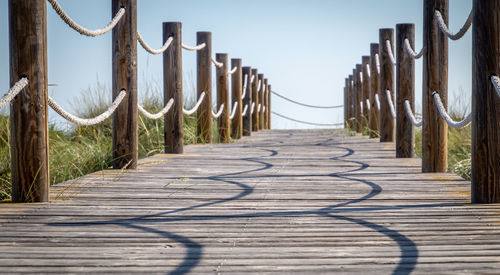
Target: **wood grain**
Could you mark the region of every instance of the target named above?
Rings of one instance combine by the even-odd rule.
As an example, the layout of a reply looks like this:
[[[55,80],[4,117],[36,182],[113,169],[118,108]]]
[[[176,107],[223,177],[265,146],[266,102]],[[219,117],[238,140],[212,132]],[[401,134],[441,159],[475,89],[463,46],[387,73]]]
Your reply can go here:
[[[369,127],[369,118],[370,110],[366,103],[370,96],[370,87],[371,89],[370,81],[370,77],[368,71],[367,65],[369,65],[370,61],[370,56],[362,56],[362,80],[363,80],[361,84],[362,88],[362,92],[363,110],[363,128],[366,129]]]
[[[112,30],[112,99],[114,100],[124,88],[127,93],[121,103],[116,109],[113,115],[113,167],[116,169],[128,168],[133,169],[137,168],[138,156],[138,152],[137,99],[137,0],[112,0],[112,14],[116,14],[120,8],[125,7],[126,11],[122,18]]]
[[[242,96],[242,87],[243,83],[242,74],[242,59],[231,59],[231,69],[235,67],[237,68],[235,72],[231,75],[231,88],[232,98],[231,102],[232,104],[231,108],[233,108],[234,102],[238,103],[235,113],[236,112],[231,122],[231,138],[236,139],[240,139],[242,135],[242,111],[243,107]]]
[[[42,0],[26,0],[16,1],[10,0],[8,3],[9,11],[10,83],[11,87],[23,77],[28,77],[28,84],[14,99],[10,105],[10,145],[12,176],[12,201],[17,202],[46,202],[49,198],[49,155],[48,132],[47,43],[47,31],[46,2]]]
[[[259,114],[257,111],[258,105],[260,102],[260,98],[258,92],[259,89],[258,84],[258,69],[252,69],[252,75],[255,76],[252,85],[252,103],[255,103],[254,106],[252,117],[252,131],[257,132],[259,129]],[[252,109],[248,110],[251,111],[251,110]]]
[[[165,115],[164,124],[164,141],[165,153],[170,153],[183,154],[183,83],[182,72],[182,24],[179,22],[167,22],[163,24],[163,41],[166,41],[169,37],[173,37],[173,41],[163,55],[164,60],[164,105],[172,98],[175,100],[169,112]]]
[[[226,143],[230,142],[230,121],[229,117],[230,115],[229,111],[231,107],[230,108],[229,88],[228,75],[229,63],[228,54],[224,53],[216,53],[216,61],[223,64],[221,67],[216,69],[216,82],[217,96],[216,113],[222,105],[224,105],[222,113],[217,120],[217,124],[219,136],[219,142]]]
[[[348,137],[343,130],[273,130],[259,132],[230,144],[187,145],[184,154],[159,154],[140,161],[137,170],[107,170],[94,173],[73,181],[62,183],[51,189],[51,204],[0,204],[0,267],[4,273],[28,272],[35,273],[111,273],[115,272],[154,273],[325,273],[434,274],[455,273],[496,274],[500,266],[500,204],[476,205],[469,203],[470,183],[450,173],[421,173],[420,158],[395,159],[393,142],[383,143],[360,136]]]
[[[200,143],[212,143],[212,67],[211,59],[212,55],[212,36],[211,32],[197,32],[197,45],[205,43],[206,46],[202,49],[197,51],[197,100],[201,95],[205,91],[205,99],[201,104],[197,112],[197,135]]]
[[[389,57],[389,53],[386,46],[386,40],[389,40],[392,46],[391,47],[392,52],[394,53],[394,29],[390,28],[386,29],[380,29],[379,34],[379,42],[380,74],[379,84],[380,84],[379,92],[380,106],[380,142],[391,142],[395,140],[395,120],[392,116],[389,107],[387,99],[386,90],[391,91],[392,100],[393,104],[395,102],[394,75],[394,67]]]
[[[500,28],[500,0],[486,0],[484,1],[474,1],[473,8],[473,23],[472,30],[473,34],[472,91],[472,180],[472,201],[476,203],[500,203],[500,100],[490,81],[492,75],[500,76],[500,60],[491,56],[499,56],[500,50],[499,34]]]
[[[250,83],[252,76],[252,71],[251,67],[246,66],[242,68],[243,75],[248,75],[246,95],[242,102],[242,106],[248,106],[246,115],[244,116],[243,117],[242,126],[243,124],[243,136],[251,136],[252,128],[252,117],[251,112],[252,98],[252,83]]]
[[[379,54],[379,43],[370,43],[370,86],[371,84],[370,91],[370,95],[369,97],[371,106],[370,111],[369,122],[370,134],[370,138],[379,138],[379,112],[376,105],[375,98],[375,94],[377,94],[380,100],[380,95],[379,88],[380,90],[379,78],[379,74],[377,70],[377,64],[375,56]]]
[[[414,157],[415,135],[415,128],[406,113],[404,101],[408,100],[412,108],[413,113],[415,113],[415,60],[407,53],[404,42],[407,38],[414,50],[415,46],[414,40],[415,36],[415,28],[414,24],[396,24],[396,52],[397,56],[396,73],[396,89],[397,93],[396,104],[396,112],[397,116],[396,125],[396,156],[401,158]]]
[[[446,109],[448,101],[448,38],[441,31],[437,25],[435,17],[435,11],[439,9],[446,24],[448,24],[448,0],[424,0],[423,39],[423,43],[426,47],[426,52],[423,56],[423,67],[422,102],[423,106],[422,115],[423,122],[422,129],[422,172],[443,172],[447,171],[447,141],[448,125],[441,117],[436,107],[432,94],[435,90],[438,92]]]

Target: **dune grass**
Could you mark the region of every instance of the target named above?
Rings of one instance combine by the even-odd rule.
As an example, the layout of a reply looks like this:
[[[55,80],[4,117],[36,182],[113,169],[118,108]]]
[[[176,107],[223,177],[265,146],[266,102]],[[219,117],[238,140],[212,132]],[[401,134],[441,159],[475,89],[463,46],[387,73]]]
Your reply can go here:
[[[110,118],[98,125],[82,127],[71,126],[63,130],[56,128],[53,124],[49,126],[49,141],[50,183],[54,184],[76,178],[92,172],[108,168],[112,165],[112,119]],[[163,141],[164,124],[163,119],[151,120],[139,114],[138,121],[138,150],[139,158],[147,157],[155,154],[164,152]],[[96,116],[104,111],[110,103],[110,90],[99,82],[95,87],[91,87],[75,99],[76,115],[87,118]],[[9,116],[0,114],[0,200],[10,199],[11,193],[11,179],[9,137]],[[158,87],[148,86],[145,93],[141,97],[141,103],[145,109],[151,112],[157,112],[163,108],[163,98]],[[184,144],[191,144],[197,141],[196,125],[196,116],[184,116]],[[194,99],[185,98],[186,107],[194,106]],[[218,139],[216,134],[213,139]]]

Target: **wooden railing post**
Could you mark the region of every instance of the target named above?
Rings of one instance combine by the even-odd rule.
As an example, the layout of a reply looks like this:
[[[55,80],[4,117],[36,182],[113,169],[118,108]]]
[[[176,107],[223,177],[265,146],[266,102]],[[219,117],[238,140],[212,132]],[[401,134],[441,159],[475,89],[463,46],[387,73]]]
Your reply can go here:
[[[112,68],[112,87],[113,101],[123,88],[127,91],[126,96],[113,114],[113,168],[117,169],[128,168],[134,169],[137,167],[138,155],[138,135],[137,118],[138,114],[137,103],[137,0],[112,0],[112,14],[116,14],[121,7],[125,7],[126,12],[123,17],[113,29],[112,34],[113,63]]]
[[[359,132],[358,127],[360,113],[360,108],[358,99],[357,84],[356,85],[357,79],[357,72],[355,68],[353,69],[352,82],[352,90],[353,118],[353,130],[357,132]]]
[[[350,130],[355,130],[354,125],[354,119],[353,119],[355,115],[354,104],[353,85],[353,76],[351,73],[348,78],[348,121]]]
[[[258,69],[252,69],[252,75],[255,76],[252,85],[252,101],[253,99],[252,105],[254,105],[254,108],[250,108],[253,106],[249,106],[249,110],[252,114],[253,111],[252,118],[252,131],[258,131],[259,129],[259,114],[257,111],[259,102],[258,89],[259,89],[258,84]]]
[[[268,85],[268,91],[267,98],[268,96],[268,101],[267,106],[268,104],[267,111],[267,118],[268,120],[267,129],[271,129],[271,97],[272,85]]]
[[[379,83],[379,76],[377,68],[377,64],[376,57],[379,53],[379,43],[372,43],[370,46],[370,97],[369,95],[370,105],[369,125],[370,131],[370,138],[375,138],[379,137],[379,112],[376,105],[375,96],[377,94],[380,100]]]
[[[394,66],[390,59],[388,50],[386,46],[386,40],[389,40],[391,46],[391,50],[393,53],[394,37],[394,31],[391,27],[390,29],[380,29],[379,35],[380,79],[379,81],[380,85],[379,91],[380,107],[380,142],[390,142],[394,141],[395,129],[395,121],[391,114],[386,94],[387,89],[391,92],[392,102],[394,102],[394,96],[395,92],[394,87]]]
[[[370,80],[370,76],[368,71],[368,67],[370,63],[370,56],[362,56],[362,80],[363,100],[363,128],[369,128],[369,118],[371,107],[372,106],[368,106],[367,101],[369,101],[370,97],[370,87],[371,89]]]
[[[344,101],[344,128],[347,128],[348,124],[348,104],[348,78],[345,78],[345,85],[343,89]]]
[[[408,100],[414,113],[415,89],[415,61],[408,53],[405,48],[405,39],[408,39],[412,48],[415,48],[414,44],[415,30],[414,24],[396,24],[396,51],[397,55],[396,76],[396,86],[397,96],[396,111],[397,115],[396,128],[396,157],[401,158],[410,158],[414,156],[415,128],[410,119],[407,115],[403,101]]]
[[[258,128],[259,126],[259,130],[261,130],[263,129],[264,119],[263,108],[264,110],[264,89],[265,85],[264,80],[264,74],[259,74],[260,85],[258,91],[259,103],[261,106],[260,110],[258,110],[259,121]]]
[[[166,41],[169,37],[173,37],[172,43],[164,53],[163,57],[164,67],[164,103],[166,104],[171,97],[175,100],[170,111],[165,116],[164,122],[165,142],[165,153],[175,153],[179,154],[183,153],[183,108],[182,77],[182,37],[181,28],[182,26],[180,22],[167,22],[163,24],[163,41]]]
[[[362,71],[362,64],[358,64],[356,65],[355,76],[355,82],[354,84],[356,88],[356,95],[357,93],[355,104],[357,106],[356,117],[357,132],[362,133],[364,129],[363,116],[364,110],[364,106],[365,104],[363,102],[363,108],[361,108],[361,103],[363,99],[363,89],[360,74]]]
[[[226,143],[230,142],[230,121],[229,117],[230,103],[229,96],[228,77],[228,73],[227,75],[229,65],[228,58],[228,54],[224,53],[216,53],[216,61],[222,63],[223,65],[216,69],[216,75],[217,83],[216,81],[217,93],[217,102],[216,111],[219,111],[220,106],[224,105],[222,113],[217,120],[218,129],[219,137],[219,142]]]
[[[199,99],[202,93],[205,92],[205,97],[197,112],[197,135],[200,143],[212,143],[212,64],[211,60],[212,50],[212,37],[211,32],[197,32],[197,44],[199,45],[205,43],[206,46],[202,49],[197,51],[197,99]]]
[[[472,33],[473,40],[472,57],[472,169],[471,202],[476,203],[500,203],[500,119],[500,100],[491,82],[491,76],[500,76],[500,63],[498,57],[500,50],[499,40],[500,26],[500,0],[473,0],[473,13]]]
[[[28,77],[28,84],[11,103],[10,114],[11,152],[12,202],[47,202],[49,198],[49,168],[48,120],[47,53],[47,40],[46,32],[47,28],[46,5],[46,0],[11,0],[8,2],[9,14],[10,68],[10,81],[11,87],[23,77]]]
[[[440,31],[436,22],[435,15],[436,10],[440,11],[445,22],[448,23],[448,0],[424,0],[423,40],[423,44],[426,49],[423,59],[423,72],[422,97],[423,109],[422,114],[423,118],[422,135],[422,172],[447,172],[447,131],[448,127],[445,121],[440,116],[433,99],[432,93],[437,90],[446,109],[447,108],[448,66],[448,38]]]
[[[231,59],[231,69],[236,67],[236,71],[232,74],[231,79],[232,100],[232,104],[231,108],[233,108],[235,101],[238,104],[236,108],[234,116],[231,122],[231,137],[234,139],[240,139],[242,135],[242,108],[243,110],[242,93],[242,60],[240,59]]]
[[[268,80],[266,77],[264,80],[264,88],[262,94],[263,92],[263,111],[263,129],[268,129],[268,96],[267,98],[268,92]]]
[[[252,71],[251,67],[243,67],[242,70],[243,76],[247,78],[247,85],[246,89],[245,96],[242,100],[242,108],[246,108],[244,107],[247,106],[247,110],[242,122],[243,124],[243,135],[245,136],[249,136],[251,135],[252,127],[252,117],[251,113],[252,97],[252,83],[250,82],[252,77]]]

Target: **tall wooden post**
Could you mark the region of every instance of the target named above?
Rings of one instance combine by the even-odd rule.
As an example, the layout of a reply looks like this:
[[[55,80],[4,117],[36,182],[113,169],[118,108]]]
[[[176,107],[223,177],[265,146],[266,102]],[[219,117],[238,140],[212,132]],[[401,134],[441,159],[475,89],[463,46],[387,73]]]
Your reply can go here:
[[[473,34],[472,61],[472,169],[471,202],[476,203],[500,203],[500,104],[500,100],[490,80],[491,76],[500,76],[500,62],[498,58],[500,51],[500,0],[473,0],[473,19],[472,30]]]
[[[232,74],[231,79],[232,101],[234,107],[234,102],[238,102],[235,112],[234,116],[231,122],[231,137],[234,139],[240,139],[242,135],[242,107],[243,109],[242,100],[242,84],[243,86],[242,79],[242,59],[231,59],[231,69],[236,67],[236,71]]]
[[[217,111],[219,110],[220,106],[224,105],[222,113],[217,120],[219,137],[220,142],[225,143],[230,142],[230,121],[229,117],[230,103],[229,96],[228,77],[228,73],[227,75],[229,65],[228,58],[228,54],[224,53],[217,53],[216,58],[217,62],[224,64],[222,66],[216,69],[217,89]]]
[[[397,55],[396,76],[397,101],[396,106],[397,119],[396,126],[396,157],[401,158],[410,158],[414,156],[415,128],[411,121],[407,115],[403,101],[408,100],[414,113],[415,89],[415,60],[406,52],[404,41],[408,39],[412,48],[415,48],[414,44],[415,30],[414,24],[396,24],[396,51]]]
[[[347,128],[348,124],[348,118],[349,120],[348,113],[348,78],[345,78],[345,85],[343,90],[344,100],[344,128]]]
[[[250,83],[252,76],[252,71],[251,67],[242,67],[243,77],[247,79],[247,83],[246,92],[244,90],[245,96],[242,100],[242,104],[243,110],[247,105],[247,110],[245,115],[243,117],[243,135],[245,136],[249,136],[251,135],[252,127],[252,117],[251,113],[252,97],[252,83]]]
[[[12,179],[12,202],[47,202],[49,198],[49,180],[48,114],[47,63],[47,46],[46,31],[47,27],[46,6],[46,0],[9,0],[8,4],[9,12],[10,80],[11,87],[23,77],[28,77],[28,84],[10,104],[10,135]]]
[[[348,114],[349,126],[350,130],[355,130],[354,125],[354,119],[353,119],[355,115],[354,104],[353,85],[353,75],[351,74],[348,79]]]
[[[258,84],[258,70],[256,69],[252,69],[252,75],[255,76],[252,85],[252,101],[253,99],[252,105],[254,105],[254,108],[251,108],[252,106],[248,107],[250,108],[250,112],[253,112],[252,117],[252,131],[258,131],[259,129],[259,114],[257,111],[259,102],[258,89],[259,89]]]
[[[391,114],[386,94],[387,89],[391,92],[392,102],[394,102],[394,96],[395,92],[394,85],[394,66],[390,59],[388,50],[386,46],[386,40],[389,40],[391,47],[391,51],[394,53],[393,47],[394,43],[394,29],[380,29],[379,35],[380,67],[380,86],[379,91],[380,107],[380,142],[390,142],[394,141],[395,129],[395,121]]]
[[[370,97],[369,95],[370,103],[369,128],[370,128],[370,138],[375,138],[379,137],[379,112],[376,105],[375,96],[377,94],[380,100],[380,94],[379,90],[380,86],[379,79],[379,74],[378,74],[376,57],[379,53],[379,43],[371,43],[370,46]]]
[[[197,44],[199,45],[205,43],[206,46],[202,49],[197,51],[197,98],[199,99],[202,93],[205,92],[205,97],[197,112],[197,135],[200,143],[212,143],[212,65],[211,61],[212,51],[212,37],[211,32],[197,32]]]
[[[137,0],[112,0],[112,15],[116,14],[121,7],[124,7],[126,11],[122,18],[112,30],[112,86],[113,100],[117,97],[121,90],[125,89],[127,93],[113,115],[113,168],[120,169],[124,167],[134,169],[137,167],[138,156],[137,111]]]
[[[267,99],[268,91],[268,80],[266,77],[264,80],[264,88],[262,92],[263,92],[263,111],[263,129],[268,129],[268,124],[267,126],[268,118],[268,97]]]
[[[426,51],[423,57],[423,72],[422,97],[423,109],[422,114],[423,118],[422,135],[422,172],[447,172],[447,124],[440,116],[433,99],[432,93],[437,90],[442,100],[443,104],[447,109],[448,65],[448,38],[441,31],[437,25],[435,17],[435,11],[439,10],[443,16],[443,20],[448,24],[448,0],[424,0],[423,41]]]
[[[364,122],[363,116],[365,107],[365,103],[361,104],[363,100],[363,91],[362,82],[361,78],[360,73],[362,73],[362,64],[357,64],[356,67],[355,78],[355,82],[354,84],[356,88],[356,91],[357,95],[355,105],[357,105],[358,106],[356,114],[357,128],[357,132],[362,133],[363,133],[364,127],[365,126],[363,120]]]
[[[352,88],[353,112],[354,110],[353,117],[353,129],[357,132],[359,132],[359,127],[360,107],[358,98],[357,85],[357,79],[359,75],[354,67],[353,71],[352,82]]]
[[[268,101],[267,106],[268,104],[267,111],[267,117],[268,121],[267,125],[267,129],[271,129],[271,97],[272,89],[271,91],[272,85],[268,85],[268,91],[267,98],[268,96]]]
[[[172,43],[163,55],[164,69],[164,103],[166,104],[171,97],[175,100],[170,111],[165,115],[164,124],[165,153],[183,153],[183,114],[182,73],[182,44],[181,22],[168,22],[163,24],[163,41],[166,41],[169,37],[173,37]]]
[[[370,82],[370,76],[368,71],[368,67],[370,63],[370,56],[362,56],[362,81],[361,86],[362,84],[363,102],[363,128],[369,128],[369,117],[371,108],[370,107],[372,106],[368,106],[367,101],[369,101],[370,95],[370,87],[371,89]]]
[[[260,131],[261,130],[263,129],[264,119],[264,111],[263,113],[264,107],[264,89],[265,85],[264,80],[264,74],[258,74],[258,75],[260,82],[259,90],[258,91],[259,103],[261,107],[260,110],[258,109],[259,122],[258,126]]]

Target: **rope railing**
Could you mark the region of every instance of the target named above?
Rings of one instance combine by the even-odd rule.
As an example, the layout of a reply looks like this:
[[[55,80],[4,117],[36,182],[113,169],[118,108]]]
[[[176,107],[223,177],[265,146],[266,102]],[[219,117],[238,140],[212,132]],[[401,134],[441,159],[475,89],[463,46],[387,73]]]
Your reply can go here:
[[[415,117],[411,108],[410,102],[407,100],[405,100],[404,103],[405,110],[408,118],[409,118],[411,122],[414,126],[418,127],[422,126],[423,120],[417,121],[416,117]]]
[[[261,86],[261,79],[259,79],[257,86],[259,90],[257,91],[260,92],[261,92],[262,87]]]
[[[257,112],[260,112],[262,105],[259,103],[258,105]]]
[[[498,96],[500,97],[500,78],[497,76],[491,76],[491,78],[490,78],[493,85],[494,86]]]
[[[366,101],[366,107],[369,112],[371,108],[369,99],[366,99],[365,103]]]
[[[173,37],[169,37],[161,48],[157,49],[154,49],[149,46],[143,39],[139,32],[137,32],[137,38],[141,46],[148,52],[152,54],[157,55],[162,53],[168,49],[168,48],[171,44],[173,40]]]
[[[212,57],[211,56],[211,61],[216,67],[221,68],[223,65],[223,63],[217,61]]]
[[[247,114],[248,109],[248,105],[247,103],[244,107],[243,111],[242,112],[242,117],[246,116]]]
[[[165,107],[157,113],[154,114],[150,113],[146,110],[139,104],[138,105],[138,110],[145,116],[150,119],[155,120],[164,117],[164,116],[171,108],[174,102],[174,100],[172,97],[167,103]]]
[[[359,103],[360,109],[360,113],[363,114],[364,108],[364,106],[363,101],[360,101]]]
[[[253,83],[255,79],[255,75],[252,75],[252,77],[250,83]]]
[[[371,77],[370,65],[369,64],[365,64],[367,65],[365,66],[367,71],[367,75],[370,79]]]
[[[237,68],[238,67],[233,67],[233,69],[227,72],[227,74],[228,76],[234,74],[236,72]]]
[[[191,51],[197,51],[202,49],[206,47],[206,44],[204,43],[194,46],[189,46],[182,43],[181,45],[183,49]]]
[[[380,102],[379,98],[378,93],[375,93],[374,98],[375,98],[375,102],[377,110],[380,111]]]
[[[326,106],[321,106],[306,104],[293,100],[282,95],[278,93],[273,90],[270,92],[286,100],[299,105],[312,108],[327,109],[331,109],[344,107],[342,106],[344,105]]]
[[[386,40],[385,43],[386,49],[388,53],[389,58],[392,64],[395,65],[396,65],[396,60],[392,50],[392,46],[390,41],[388,40]]]
[[[379,53],[375,54],[375,58],[376,68],[378,75],[380,75],[381,68],[380,63],[379,54],[377,54]]]
[[[395,120],[396,118],[396,116],[395,107],[392,100],[392,95],[391,91],[387,90],[386,91],[386,95],[387,101],[391,115]]]
[[[462,38],[466,33],[468,31],[472,24],[473,15],[472,10],[470,13],[466,21],[460,30],[455,35],[454,33],[450,31],[448,27],[444,21],[441,13],[437,10],[435,11],[435,15],[437,22],[437,23],[441,31],[449,38],[453,40],[458,40]]]
[[[290,120],[296,122],[309,125],[318,126],[325,126],[330,127],[341,126],[345,124],[343,123],[336,123],[332,124],[318,123],[310,122],[299,120],[285,116],[281,114],[271,111],[271,113],[282,118]]]
[[[405,39],[404,42],[405,48],[408,54],[414,59],[418,59],[422,57],[425,52],[426,48],[424,46],[418,53],[412,48],[408,39]]]
[[[255,110],[255,102],[252,102],[251,109],[251,114],[252,116]]]
[[[113,29],[123,16],[125,12],[125,8],[120,8],[112,20],[103,28],[94,30],[90,30],[80,25],[70,18],[68,14],[66,14],[56,0],[47,0],[52,6],[54,10],[61,18],[65,23],[80,34],[92,37],[98,36],[106,33]]]
[[[218,118],[220,117],[224,110],[224,104],[223,102],[220,106],[218,111],[216,112],[218,113],[214,113],[212,109],[212,116],[217,119]]]
[[[455,121],[450,117],[445,108],[438,93],[435,90],[432,94],[433,97],[437,108],[441,116],[447,123],[450,127],[455,128],[462,128],[470,124],[472,116],[470,115],[473,113],[469,113],[463,120],[459,121]]]
[[[28,79],[25,77],[23,77],[14,84],[5,95],[0,98],[0,109],[1,109],[11,102],[20,92],[25,87],[28,85]]]
[[[248,74],[245,74],[245,78],[243,86],[242,97],[243,100],[246,96],[248,81]]]
[[[362,72],[359,72],[359,78],[361,83],[363,83],[363,76]]]
[[[105,112],[93,118],[81,118],[71,114],[66,111],[60,106],[50,97],[48,97],[48,105],[57,113],[67,120],[78,125],[83,126],[88,126],[98,124],[102,122],[108,118],[112,115],[123,100],[126,95],[126,90],[121,90],[119,94]]]
[[[200,96],[197,102],[194,107],[189,110],[187,110],[183,108],[183,114],[187,115],[191,115],[196,112],[203,101],[203,100],[205,97],[205,91],[203,91]]]
[[[237,101],[235,102],[234,103],[232,108],[232,112],[230,114],[230,119],[232,120],[234,117],[236,113],[236,111],[238,107],[238,102]]]

